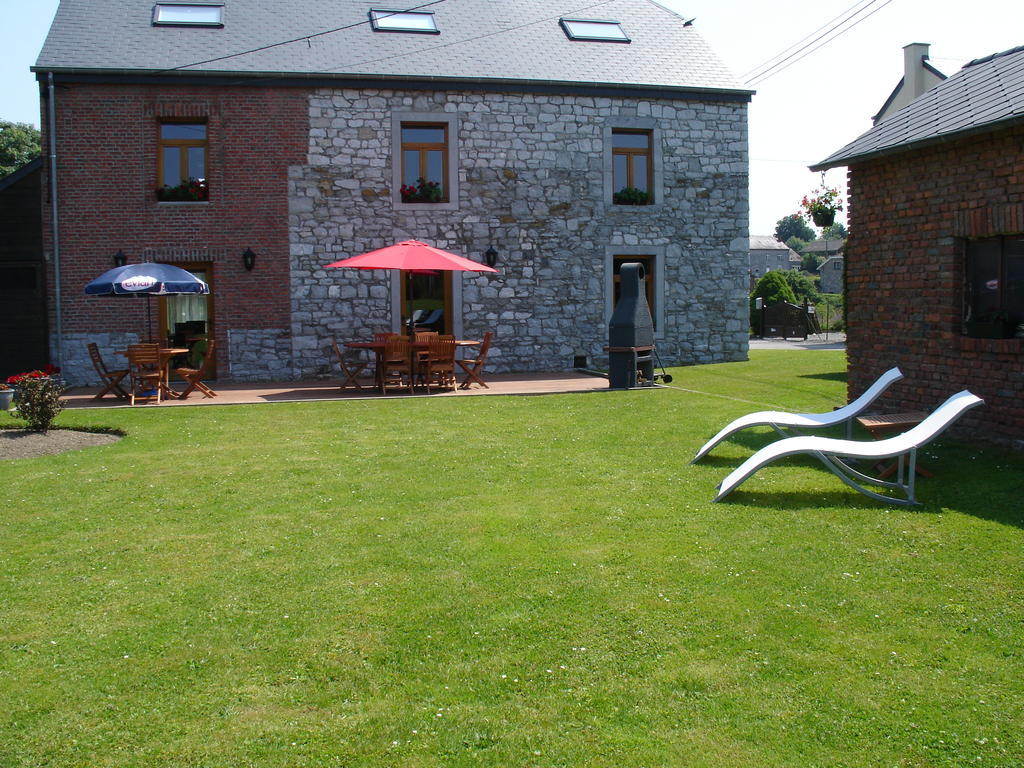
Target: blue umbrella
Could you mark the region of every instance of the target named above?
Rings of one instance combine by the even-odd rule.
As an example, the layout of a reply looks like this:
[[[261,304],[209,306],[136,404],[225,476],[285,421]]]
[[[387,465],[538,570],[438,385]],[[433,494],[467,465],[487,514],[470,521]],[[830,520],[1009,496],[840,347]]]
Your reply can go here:
[[[147,295],[206,294],[210,292],[207,283],[186,270],[167,264],[146,262],[116,267],[104,273],[85,286],[85,294],[90,295]],[[147,323],[148,333],[151,339],[151,313],[147,310]]]
[[[116,267],[104,273],[85,286],[85,294],[90,295],[136,295],[209,294],[209,288],[205,282],[186,270],[167,264],[147,262]]]

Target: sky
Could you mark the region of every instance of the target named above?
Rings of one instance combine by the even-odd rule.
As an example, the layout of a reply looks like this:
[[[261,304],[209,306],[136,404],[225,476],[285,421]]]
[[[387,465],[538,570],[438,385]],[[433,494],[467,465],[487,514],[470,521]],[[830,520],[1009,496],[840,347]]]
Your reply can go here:
[[[970,60],[1024,44],[1024,0],[742,0],[662,0],[662,4],[689,19],[721,59],[743,83],[750,72],[833,21],[853,15],[847,31],[812,52],[802,51],[800,59],[757,84],[749,109],[751,235],[772,235],[778,220],[797,211],[802,197],[821,185],[821,174],[806,170],[872,127],[871,116],[877,113],[903,74],[903,46],[912,43],[929,43],[931,64],[949,77]],[[0,15],[5,20],[0,35],[0,119],[39,125],[39,106],[34,76],[30,73],[58,4],[57,0],[0,0]],[[824,182],[845,192],[845,168],[828,171]]]

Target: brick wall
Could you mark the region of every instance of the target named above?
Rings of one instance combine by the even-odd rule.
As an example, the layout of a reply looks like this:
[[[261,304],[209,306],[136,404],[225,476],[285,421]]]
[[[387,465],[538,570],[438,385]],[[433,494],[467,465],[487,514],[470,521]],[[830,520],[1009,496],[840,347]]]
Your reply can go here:
[[[84,284],[113,266],[112,256],[121,249],[131,263],[146,260],[212,265],[213,311],[218,346],[228,352],[229,332],[289,328],[288,167],[304,163],[308,132],[307,91],[298,88],[129,86],[70,83],[58,86],[56,100],[62,297],[65,361],[78,359],[81,346],[95,334],[133,334],[146,327],[145,311],[150,307],[157,328],[156,301],[83,296]],[[163,118],[200,118],[208,124],[208,203],[158,203],[156,199],[158,122]],[[241,256],[247,247],[258,254],[254,271],[245,272]],[[45,249],[52,253],[49,214],[46,210]],[[227,354],[218,354],[219,373],[227,374]],[[52,296],[53,271],[49,275]]]
[[[986,405],[967,414],[955,430],[959,435],[1010,443],[1024,441],[1024,339],[995,340],[967,338],[962,335],[963,239],[1024,232],[1024,128],[1018,127],[852,166],[849,172],[850,230],[847,252],[849,396],[861,393],[885,369],[898,364],[907,377],[892,387],[878,407],[888,410],[932,410],[951,394],[966,388],[984,398]]]

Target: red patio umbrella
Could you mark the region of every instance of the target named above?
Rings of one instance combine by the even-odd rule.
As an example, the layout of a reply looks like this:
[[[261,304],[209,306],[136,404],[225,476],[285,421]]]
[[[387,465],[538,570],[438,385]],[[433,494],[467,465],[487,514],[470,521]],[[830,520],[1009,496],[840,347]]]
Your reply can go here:
[[[382,269],[406,271],[410,277],[410,281],[407,291],[407,300],[410,306],[409,317],[409,336],[413,336],[413,324],[411,308],[411,277],[413,273],[433,273],[445,271],[468,271],[498,273],[498,270],[488,266],[415,240],[409,240],[329,264],[326,267],[347,267],[363,269]]]

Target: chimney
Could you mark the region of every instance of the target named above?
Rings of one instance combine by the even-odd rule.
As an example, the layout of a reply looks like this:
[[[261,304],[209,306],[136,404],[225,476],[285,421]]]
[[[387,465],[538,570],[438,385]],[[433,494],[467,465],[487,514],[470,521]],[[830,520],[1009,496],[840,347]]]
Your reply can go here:
[[[907,44],[903,49],[904,53],[904,87],[908,103],[920,96],[927,90],[923,61],[928,59],[930,44],[920,43]]]

